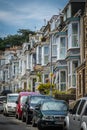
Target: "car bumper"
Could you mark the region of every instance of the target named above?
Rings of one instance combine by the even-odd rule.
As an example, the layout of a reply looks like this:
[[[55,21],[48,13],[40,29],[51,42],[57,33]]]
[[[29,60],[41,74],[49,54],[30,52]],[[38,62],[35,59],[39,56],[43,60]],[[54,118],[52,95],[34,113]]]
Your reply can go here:
[[[42,127],[63,127],[64,123],[64,121],[46,121],[42,120],[39,122]]]

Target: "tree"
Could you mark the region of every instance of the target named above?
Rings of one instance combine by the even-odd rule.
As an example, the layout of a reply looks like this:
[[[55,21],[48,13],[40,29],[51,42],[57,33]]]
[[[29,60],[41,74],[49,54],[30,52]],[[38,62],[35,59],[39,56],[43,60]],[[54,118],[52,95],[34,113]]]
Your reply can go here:
[[[24,42],[29,42],[29,34],[35,35],[34,34],[36,33],[28,29],[19,29],[18,32],[18,34],[12,35],[7,35],[9,36],[2,38],[4,39],[0,38],[0,50],[3,50],[7,47],[17,46],[21,46]]]

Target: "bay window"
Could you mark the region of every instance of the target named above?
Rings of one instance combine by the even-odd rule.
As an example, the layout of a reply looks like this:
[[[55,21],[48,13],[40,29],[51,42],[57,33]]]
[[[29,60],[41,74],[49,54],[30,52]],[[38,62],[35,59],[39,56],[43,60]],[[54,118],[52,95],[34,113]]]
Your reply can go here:
[[[49,59],[49,47],[48,46],[44,46],[44,65],[46,65],[48,63]]]
[[[68,65],[68,86],[71,87],[76,87],[76,69],[78,66],[78,60],[73,60],[69,62]]]
[[[61,91],[65,91],[66,89],[66,71],[62,71],[64,70],[60,71],[60,89]]]
[[[66,70],[59,70],[56,74],[56,82],[55,80],[56,88],[60,91],[65,91],[66,89]]]
[[[76,48],[79,47],[79,23],[77,22],[73,22],[69,24],[68,29],[68,49],[72,48]]]
[[[66,55],[66,37],[64,35],[63,37],[59,37],[59,38],[58,42],[59,40],[58,45],[58,53],[57,57],[59,57],[56,59],[65,59]]]

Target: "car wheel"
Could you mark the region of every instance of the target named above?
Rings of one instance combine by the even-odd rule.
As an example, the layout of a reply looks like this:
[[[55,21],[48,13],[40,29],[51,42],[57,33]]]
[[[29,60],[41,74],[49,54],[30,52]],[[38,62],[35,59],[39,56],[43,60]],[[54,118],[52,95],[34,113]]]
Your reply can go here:
[[[19,113],[18,115],[18,119],[21,120],[21,117]]]
[[[25,122],[26,120],[26,119],[23,115],[22,113],[22,121]]]
[[[15,118],[18,119],[18,115],[16,114],[15,113]]]
[[[30,123],[28,115],[26,115],[26,124],[29,124]]]
[[[32,126],[35,127],[36,127],[36,124],[34,118],[32,121]]]
[[[38,121],[37,126],[39,130],[44,130],[43,126],[42,128],[40,121],[39,123]]]

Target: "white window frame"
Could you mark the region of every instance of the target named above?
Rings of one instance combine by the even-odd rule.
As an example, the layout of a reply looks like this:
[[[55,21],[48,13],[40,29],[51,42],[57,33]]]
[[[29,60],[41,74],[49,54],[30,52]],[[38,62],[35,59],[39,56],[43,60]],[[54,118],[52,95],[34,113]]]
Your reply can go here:
[[[67,78],[66,78],[65,82],[61,82],[61,72],[65,71],[65,75],[67,75],[67,71],[65,69],[63,69],[59,71],[59,89],[60,91],[66,91],[66,88],[65,88],[65,90],[63,90],[61,89],[61,84],[65,84],[65,87],[66,87],[66,81],[67,81]],[[66,77],[67,77],[67,76]]]
[[[57,51],[57,60],[61,59],[65,59],[66,57],[67,45],[67,40],[66,36],[61,36],[58,38]],[[60,46],[61,42],[60,44],[60,39],[64,37],[65,39],[65,47],[60,47],[62,46]],[[60,52],[61,48],[63,48],[64,49],[65,48],[65,54],[64,57],[60,57]]]
[[[74,86],[73,83],[73,73],[75,77],[76,75],[76,70],[74,74],[72,71],[74,71],[72,69],[73,61],[78,61],[78,66],[79,64],[79,60],[78,59],[74,59],[68,62],[68,88],[76,88],[76,83]],[[70,82],[70,83],[69,84],[69,82]]]
[[[43,52],[42,50],[43,56],[43,64],[41,65],[46,65],[49,61],[49,47],[50,46],[46,45],[44,46],[43,47]],[[48,53],[46,55],[45,51],[45,47],[48,47]],[[45,61],[45,57],[48,57],[48,61]]]
[[[71,22],[68,26],[68,49],[73,48],[79,48],[80,47],[79,43],[79,22],[77,21],[73,22]],[[78,24],[78,34],[72,34],[72,26],[75,22],[76,23]],[[76,36],[77,36],[77,41],[78,39],[77,46],[73,46],[72,43],[73,45],[73,38],[71,37]]]

